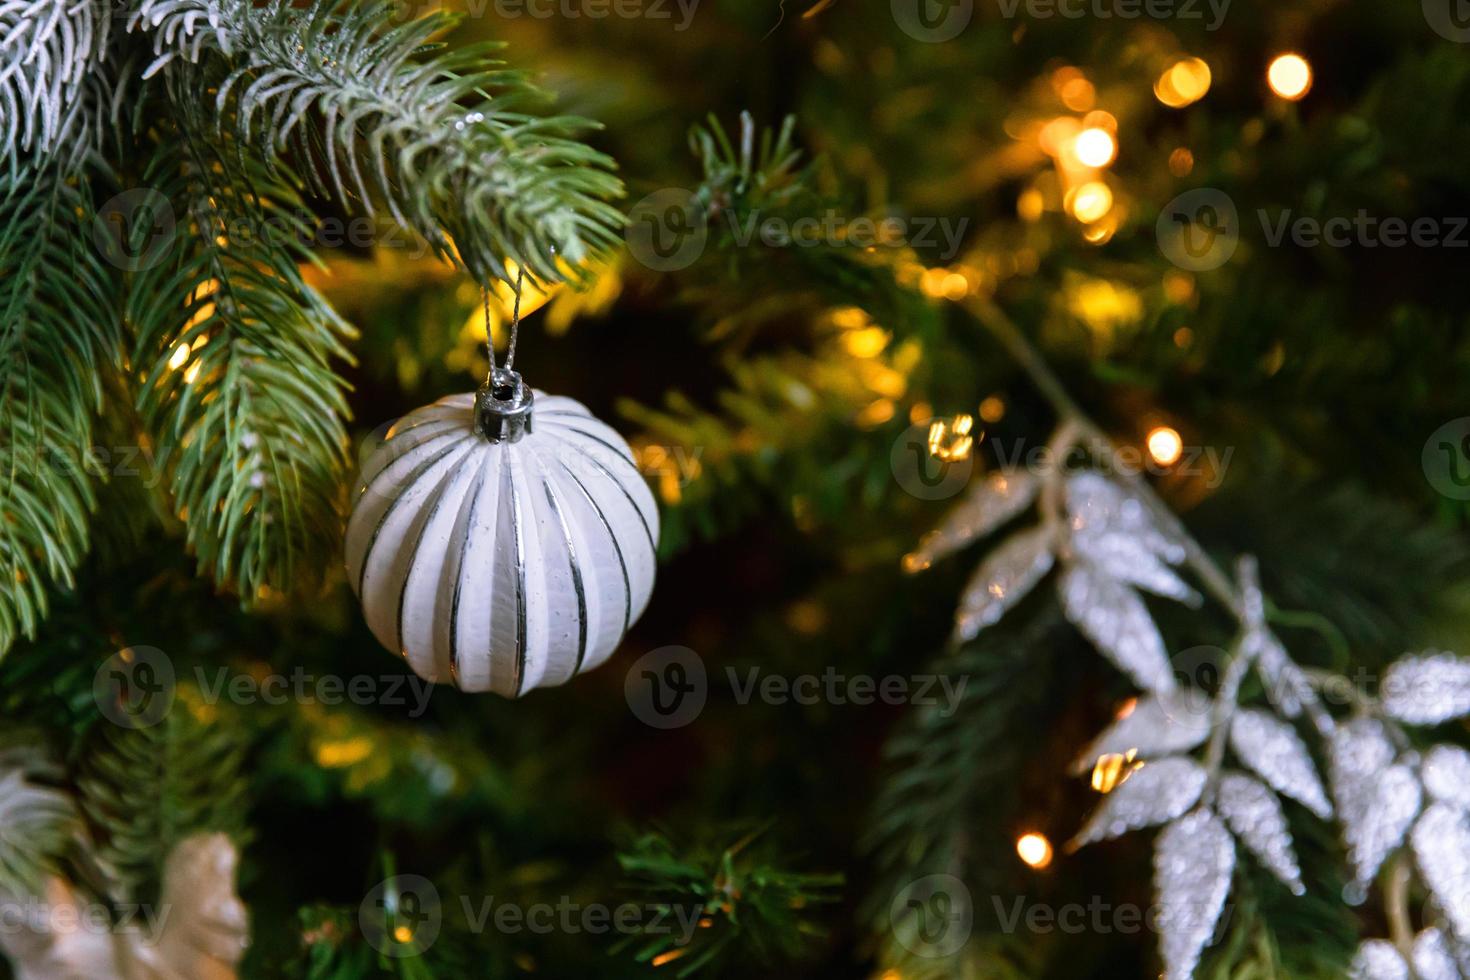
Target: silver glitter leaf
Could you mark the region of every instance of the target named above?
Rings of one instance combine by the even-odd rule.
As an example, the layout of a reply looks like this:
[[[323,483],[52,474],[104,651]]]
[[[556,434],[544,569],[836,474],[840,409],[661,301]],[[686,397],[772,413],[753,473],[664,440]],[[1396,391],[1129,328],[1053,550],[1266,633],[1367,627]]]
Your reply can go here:
[[[1161,527],[1160,520],[1147,504],[1118,483],[1096,472],[1085,471],[1068,478],[1066,486],[1066,504],[1073,534],[1080,536],[1109,533],[1132,539],[1168,564],[1177,565],[1183,562],[1187,553],[1179,530],[1172,517],[1164,518],[1168,523]]]
[[[1457,936],[1463,941],[1470,937],[1470,815],[1445,803],[1435,803],[1428,807],[1415,825],[1411,837],[1411,844],[1421,875]]]
[[[1071,541],[1074,551],[1082,558],[1112,577],[1149,592],[1195,606],[1201,603],[1201,596],[1188,585],[1142,540],[1125,531],[1087,526],[1077,529],[1075,520]]]
[[[1074,840],[1073,845],[1080,846],[1120,836],[1129,831],[1170,821],[1189,810],[1199,798],[1206,781],[1206,773],[1196,762],[1184,757],[1170,757],[1143,764],[1108,794],[1097,811]]]
[[[1409,967],[1396,947],[1391,942],[1381,939],[1369,939],[1360,944],[1348,971],[1349,980],[1411,980]]]
[[[1432,748],[1424,757],[1420,772],[1424,787],[1432,799],[1470,810],[1470,752],[1454,746],[1439,745]]]
[[[1278,792],[1297,800],[1324,819],[1331,816],[1332,810],[1308,750],[1291,725],[1266,712],[1257,710],[1241,710],[1233,719],[1229,735],[1231,747],[1242,762],[1259,775]]]
[[[1160,634],[1143,602],[1133,590],[1085,563],[1069,565],[1059,579],[1058,586],[1064,612],[1098,650],[1144,689],[1159,692],[1176,690],[1176,684]]]
[[[1219,819],[1206,810],[1198,810],[1174,822],[1160,834],[1154,859],[1157,900],[1160,909],[1161,951],[1165,966],[1164,980],[1189,980],[1193,975],[1202,951],[1212,938],[1228,895],[1235,862],[1235,849],[1231,836]]]
[[[1300,717],[1304,701],[1310,696],[1310,684],[1306,676],[1290,657],[1278,639],[1268,629],[1257,627],[1249,630],[1243,639],[1242,654],[1252,657],[1270,700],[1281,714],[1292,719]]]
[[[1381,694],[1384,710],[1395,719],[1415,725],[1437,724],[1470,713],[1470,660],[1462,660],[1453,654],[1441,651],[1433,651],[1401,659],[1390,667],[1384,677]]]
[[[1213,719],[1213,701],[1198,691],[1180,689],[1173,692],[1142,696],[1136,700],[1131,711],[1101,733],[1073,763],[1073,773],[1078,774],[1089,770],[1103,755],[1135,753],[1144,759],[1187,751],[1203,743],[1211,730]]]
[[[1408,766],[1393,763],[1396,751],[1382,723],[1374,719],[1360,718],[1341,726],[1333,733],[1329,745],[1329,775],[1337,810],[1357,880],[1360,884],[1370,881],[1389,853],[1399,845],[1418,812],[1422,795],[1418,779]]]
[[[1052,568],[1054,561],[1050,528],[1038,527],[1017,532],[1001,543],[981,564],[964,589],[956,616],[954,635],[956,642],[966,642],[973,639],[983,629],[999,621],[1003,614],[1026,596]]]
[[[1412,964],[1417,980],[1460,980],[1460,972],[1451,949],[1448,939],[1442,931],[1436,928],[1423,929],[1416,937],[1412,949]]]
[[[1037,495],[1040,481],[1032,472],[1019,469],[1002,469],[989,474],[969,491],[966,495],[921,542],[905,563],[910,571],[920,571],[929,567],[937,560],[953,553],[997,529],[1030,505]]]
[[[1263,784],[1252,778],[1238,773],[1228,773],[1222,776],[1218,789],[1217,808],[1231,829],[1254,855],[1297,896],[1305,893],[1285,815],[1275,794]]]
[[[1361,885],[1371,880],[1389,853],[1399,845],[1418,812],[1422,795],[1418,778],[1408,766],[1393,763],[1396,753],[1382,723],[1373,719],[1361,718],[1341,726],[1333,733],[1329,745],[1329,775],[1337,810],[1357,880]]]

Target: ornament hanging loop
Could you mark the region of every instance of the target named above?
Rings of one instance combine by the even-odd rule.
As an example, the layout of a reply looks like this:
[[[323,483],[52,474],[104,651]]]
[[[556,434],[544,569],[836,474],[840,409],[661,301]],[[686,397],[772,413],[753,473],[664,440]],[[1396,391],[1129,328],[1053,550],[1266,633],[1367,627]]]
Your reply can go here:
[[[524,270],[522,266],[518,271],[508,349],[504,367],[496,366],[493,334],[491,329],[489,289],[483,289],[489,367],[485,383],[476,392],[474,414],[476,430],[489,441],[515,443],[532,429],[533,392],[513,369],[518,337]]]

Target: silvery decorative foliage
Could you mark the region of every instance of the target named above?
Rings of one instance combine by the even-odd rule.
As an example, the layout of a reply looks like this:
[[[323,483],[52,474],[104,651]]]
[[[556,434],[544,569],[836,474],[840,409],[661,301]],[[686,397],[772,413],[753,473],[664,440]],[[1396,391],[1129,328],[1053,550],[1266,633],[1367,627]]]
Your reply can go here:
[[[1426,753],[1421,764],[1420,773],[1424,788],[1432,799],[1464,809],[1470,810],[1470,752],[1455,746],[1437,745]]]
[[[1306,894],[1283,809],[1274,793],[1256,779],[1237,773],[1226,773],[1221,777],[1215,806],[1230,828],[1259,860],[1296,895]]]
[[[1207,810],[1199,809],[1174,822],[1159,835],[1154,859],[1157,899],[1160,910],[1161,951],[1165,966],[1165,980],[1187,980],[1192,977],[1201,953],[1215,932],[1229,890],[1235,862],[1235,848],[1230,834],[1220,820]]]
[[[1448,939],[1440,929],[1429,928],[1422,931],[1416,936],[1412,951],[1412,966],[1418,980],[1460,980],[1460,971],[1457,965]]]
[[[1059,578],[1058,586],[1063,608],[1067,616],[1100,652],[1126,673],[1143,689],[1156,692],[1169,692],[1177,688],[1160,634],[1142,601],[1133,590],[1085,562],[1070,565]]]
[[[1231,746],[1237,756],[1277,791],[1297,800],[1324,819],[1331,815],[1332,809],[1307,749],[1291,725],[1263,711],[1247,709],[1236,712],[1229,734]]]
[[[962,594],[954,632],[956,643],[972,640],[983,629],[997,622],[1007,610],[1023,599],[1051,569],[1054,562],[1050,529],[1042,526],[1017,532],[995,548],[976,570]]]
[[[1370,939],[1361,943],[1349,968],[1349,980],[1412,980],[1408,966],[1397,948],[1392,943],[1382,939]]]
[[[1172,692],[1142,696],[1136,700],[1132,709],[1097,737],[1074,763],[1073,773],[1081,773],[1092,767],[1100,757],[1110,754],[1125,754],[1132,750],[1140,757],[1147,758],[1187,751],[1202,744],[1213,726],[1213,704],[1208,698],[1192,690],[1179,689]]]
[[[1249,629],[1242,643],[1241,654],[1251,657],[1264,683],[1267,695],[1282,715],[1294,719],[1301,715],[1303,704],[1310,692],[1310,683],[1299,667],[1293,662],[1280,642],[1269,630],[1262,626]]]
[[[1420,873],[1457,936],[1463,941],[1470,940],[1470,814],[1444,803],[1434,803],[1428,807],[1415,825],[1410,839]]]
[[[1033,473],[1020,469],[1002,469],[989,474],[969,491],[966,495],[919,544],[910,558],[910,567],[919,570],[989,534],[1016,516],[1036,499],[1040,482]]]
[[[1400,844],[1418,812],[1422,795],[1418,779],[1408,766],[1394,762],[1396,751],[1382,722],[1362,717],[1340,727],[1332,735],[1329,746],[1329,775],[1338,815],[1358,882],[1365,883],[1371,880],[1389,853]]]
[[[1156,594],[1193,605],[1199,605],[1200,596],[1175,573],[1169,565],[1181,562],[1185,555],[1183,547],[1155,528],[1145,505],[1110,481],[1094,473],[1082,473],[1068,479],[1066,493],[1072,549],[1078,557],[1114,579]]]
[[[1098,810],[1075,838],[1075,843],[1079,846],[1120,836],[1128,831],[1167,822],[1189,810],[1199,799],[1207,778],[1203,769],[1190,758],[1170,757],[1146,764],[1132,773],[1106,796]]]
[[[3,156],[13,162],[21,151],[49,154],[75,135],[83,114],[78,111],[89,76],[102,60],[112,20],[112,6],[102,0],[13,0],[0,4],[0,138],[3,142]]]
[[[1432,651],[1423,654],[1402,658],[1389,668],[1382,683],[1382,699],[1385,712],[1393,718],[1410,724],[1423,725],[1437,724],[1470,713],[1470,660],[1463,660],[1448,652]]]

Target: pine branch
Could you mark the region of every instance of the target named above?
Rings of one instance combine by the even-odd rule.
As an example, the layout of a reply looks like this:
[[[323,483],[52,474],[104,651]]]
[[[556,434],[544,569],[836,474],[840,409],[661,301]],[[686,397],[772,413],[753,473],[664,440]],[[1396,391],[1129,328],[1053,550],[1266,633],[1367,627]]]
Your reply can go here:
[[[353,330],[302,279],[296,263],[306,259],[304,211],[289,187],[241,154],[216,151],[202,140],[180,133],[165,133],[145,179],[169,200],[179,223],[160,259],[133,279],[126,315],[135,332],[134,361],[141,375],[139,409],[163,457],[171,460],[171,489],[201,566],[249,602],[271,590],[287,591],[316,578],[336,553],[346,464],[344,384],[330,366],[333,359],[349,357],[343,344]]]
[[[0,591],[0,653],[9,648],[20,633],[31,637],[48,610],[48,589],[72,586],[74,569],[87,550],[87,522],[95,503],[90,461],[94,417],[102,405],[102,375],[116,359],[120,341],[119,321],[112,301],[113,282],[93,244],[87,185],[58,163],[29,166],[0,186],[0,356],[7,366],[0,387],[0,510],[0,572],[6,587]]]
[[[661,834],[648,834],[633,842],[618,858],[620,866],[640,890],[652,896],[656,909],[669,916],[659,922],[687,922],[691,915],[699,917],[700,927],[691,935],[661,926],[619,945],[636,945],[636,960],[659,966],[668,964],[678,978],[688,977],[744,959],[768,964],[776,958],[797,956],[808,939],[822,931],[803,914],[810,905],[832,901],[843,880],[841,875],[796,873],[777,867],[756,843],[758,830],[719,850],[700,848],[683,851]]]
[[[101,723],[85,748],[75,781],[83,815],[97,843],[98,860],[118,879],[119,900],[148,901],[157,896],[165,861],[175,846],[193,833],[218,830],[239,837],[245,825],[245,777],[241,770],[244,745],[231,727],[199,721],[189,700],[198,693],[182,686],[168,714],[158,724],[133,729]]]
[[[51,785],[61,780],[61,769],[34,745],[18,743],[13,745],[0,745],[0,895],[19,896],[41,894],[45,877],[56,872],[80,829],[80,821],[73,798]]]
[[[3,142],[5,158],[13,175],[22,168],[26,161],[62,150],[67,156],[75,152],[75,143],[84,138],[88,118],[82,94],[106,53],[113,13],[106,0],[10,0],[0,4],[0,138]]]
[[[442,11],[408,23],[392,24],[390,4],[317,0],[304,10],[285,3],[262,8],[244,0],[141,0],[129,25],[149,31],[157,57],[149,73],[175,62],[185,80],[176,111],[222,128],[231,127],[269,159],[288,149],[313,189],[371,215],[382,205],[399,224],[420,233],[442,254],[456,258],[475,278],[507,278],[507,258],[544,280],[559,281],[588,256],[613,246],[624,220],[608,202],[623,192],[608,157],[571,138],[590,124],[571,117],[537,118],[521,108],[539,94],[520,72],[504,70],[488,57],[499,46],[480,43],[418,60],[443,45],[435,40],[458,21]]]

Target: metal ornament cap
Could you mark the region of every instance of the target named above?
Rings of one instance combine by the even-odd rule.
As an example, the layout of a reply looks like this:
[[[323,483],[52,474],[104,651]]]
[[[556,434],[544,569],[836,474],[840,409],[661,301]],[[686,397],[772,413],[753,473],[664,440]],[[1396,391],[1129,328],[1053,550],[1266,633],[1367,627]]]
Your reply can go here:
[[[532,429],[534,394],[531,388],[524,383],[518,373],[504,368],[495,368],[489,381],[476,391],[474,406],[474,414],[477,431],[492,443],[517,442]]]

